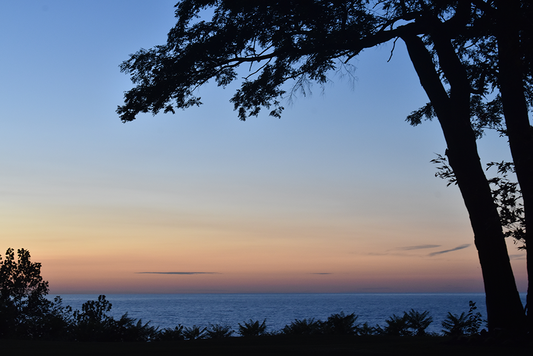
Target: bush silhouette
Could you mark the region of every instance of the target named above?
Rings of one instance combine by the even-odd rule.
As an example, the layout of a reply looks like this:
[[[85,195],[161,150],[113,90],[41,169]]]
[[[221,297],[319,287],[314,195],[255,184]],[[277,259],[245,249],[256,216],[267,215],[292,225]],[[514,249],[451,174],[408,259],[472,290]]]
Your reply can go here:
[[[141,319],[137,320],[129,317],[127,313],[117,320],[107,314],[112,309],[112,304],[106,299],[105,295],[100,295],[96,301],[88,301],[83,304],[81,312],[76,310],[74,313],[74,339],[81,341],[148,341],[154,339],[156,334],[156,328],[148,325],[149,323],[143,324]]]
[[[413,329],[413,334],[417,336],[425,336],[426,334],[425,330],[426,330],[428,326],[432,323],[433,319],[429,314],[429,312],[425,311],[421,313],[412,309],[410,311],[404,314],[404,318],[405,318],[409,328]]]
[[[464,312],[459,315],[448,312],[446,319],[442,322],[443,330],[444,335],[457,337],[464,336],[471,336],[479,334],[480,329],[482,322],[481,314],[478,312],[474,312],[477,308],[474,302],[469,301],[469,311],[465,314]]]
[[[316,335],[322,333],[322,322],[319,320],[315,321],[313,317],[310,319],[305,319],[299,320],[297,319],[292,322],[284,327],[281,331],[282,334],[289,335]]]
[[[323,333],[327,334],[338,335],[353,335],[357,334],[357,326],[355,323],[358,317],[354,313],[346,315],[342,312],[340,313],[331,315],[322,326],[323,330]]]
[[[25,338],[41,338],[63,333],[68,327],[68,318],[63,317],[66,310],[61,305],[61,298],[56,298],[53,302],[46,299],[49,289],[49,284],[41,277],[41,263],[31,262],[31,257],[29,251],[24,249],[18,249],[16,255],[12,248],[8,248],[5,254],[5,260],[0,256],[0,337],[15,336]]]
[[[383,331],[383,334],[395,336],[408,336],[413,335],[409,329],[409,324],[405,315],[400,317],[394,314],[386,320],[386,326]]]
[[[186,340],[192,340],[201,339],[205,337],[205,334],[207,330],[207,328],[202,328],[198,326],[194,325],[191,327],[185,327],[183,331],[183,335]]]
[[[167,328],[160,330],[155,334],[154,339],[156,341],[168,341],[185,340],[185,338],[183,334],[183,328],[185,328],[181,325],[179,325],[173,328]]]
[[[267,334],[266,333],[266,319],[260,324],[258,320],[254,321],[250,319],[250,321],[248,322],[244,322],[243,325],[239,323],[239,327],[238,334],[239,334],[244,337],[255,337],[263,335]]]
[[[216,325],[210,325],[210,327],[206,329],[206,338],[211,339],[217,339],[229,337],[233,334],[234,331],[232,330],[230,326],[225,326],[218,324],[214,324]]]
[[[362,336],[366,336],[382,334],[382,330],[379,326],[373,327],[368,324],[368,322],[363,323],[358,326],[357,327],[357,334]]]

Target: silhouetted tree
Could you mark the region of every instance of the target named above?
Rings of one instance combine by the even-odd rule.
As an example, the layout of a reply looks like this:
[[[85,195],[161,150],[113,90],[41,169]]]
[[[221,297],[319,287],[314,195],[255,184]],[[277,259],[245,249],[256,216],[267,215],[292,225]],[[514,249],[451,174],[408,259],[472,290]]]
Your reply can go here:
[[[61,304],[61,299],[57,298],[52,302],[45,298],[48,293],[48,282],[44,281],[41,275],[41,264],[37,262],[31,262],[29,250],[17,249],[17,260],[14,250],[10,247],[6,252],[4,261],[0,255],[0,336],[11,336],[35,338],[54,336],[64,333],[68,328],[68,319],[63,318],[66,311]]]
[[[156,327],[149,326],[149,322],[143,324],[142,319],[137,320],[128,316],[128,313],[123,314],[119,319],[115,319],[107,313],[111,312],[112,304],[106,299],[105,295],[99,295],[97,300],[90,300],[82,304],[81,312],[77,310],[73,312],[72,338],[79,341],[149,341],[157,338]]]
[[[211,79],[224,86],[237,79],[237,67],[244,63],[252,69],[231,99],[240,119],[258,115],[262,108],[267,108],[273,117],[280,117],[282,111],[281,100],[287,93],[285,83],[293,83],[292,92],[312,82],[326,83],[328,72],[343,66],[363,50],[389,41],[401,39],[405,44],[421,84],[431,102],[407,118],[413,124],[418,124],[424,116],[438,118],[447,144],[446,154],[469,214],[482,271],[486,295],[489,329],[524,330],[526,320],[512,271],[498,211],[478,155],[476,139],[484,127],[499,127],[508,135],[524,200],[527,244],[527,226],[531,226],[533,183],[533,143],[528,115],[533,57],[531,53],[531,6],[528,1],[510,0],[474,0],[470,1],[426,0],[387,0],[377,1],[349,0],[218,1],[214,0],[182,0],[176,6],[177,24],[170,30],[166,44],[137,52],[121,65],[121,70],[128,73],[136,86],[125,94],[125,104],[116,109],[123,122],[134,120],[139,112],[174,112],[176,108],[186,108],[202,104],[194,90]],[[530,281],[533,275],[528,261]]]

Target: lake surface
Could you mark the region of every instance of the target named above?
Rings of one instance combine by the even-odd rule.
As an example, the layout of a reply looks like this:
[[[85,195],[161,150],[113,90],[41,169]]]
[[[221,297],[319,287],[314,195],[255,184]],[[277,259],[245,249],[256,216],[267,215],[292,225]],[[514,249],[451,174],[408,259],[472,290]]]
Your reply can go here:
[[[449,312],[456,314],[469,311],[469,301],[475,302],[484,319],[486,318],[484,294],[446,294],[439,294],[110,294],[105,297],[112,303],[111,316],[118,318],[127,312],[129,316],[162,328],[173,328],[179,324],[189,327],[194,325],[207,326],[216,324],[231,326],[233,330],[238,330],[238,324],[252,319],[262,321],[266,319],[267,331],[277,331],[296,319],[316,319],[325,320],[329,315],[342,312],[346,314],[355,313],[361,323],[368,322],[369,326],[385,325],[385,320],[394,314],[400,316],[406,311],[414,309],[420,312],[429,311],[434,320],[427,331],[441,333],[441,323]],[[96,300],[98,296],[86,294],[68,294],[62,296],[64,305],[69,305],[74,309],[80,310],[83,303],[89,300]],[[521,294],[523,303],[525,303],[525,294]]]

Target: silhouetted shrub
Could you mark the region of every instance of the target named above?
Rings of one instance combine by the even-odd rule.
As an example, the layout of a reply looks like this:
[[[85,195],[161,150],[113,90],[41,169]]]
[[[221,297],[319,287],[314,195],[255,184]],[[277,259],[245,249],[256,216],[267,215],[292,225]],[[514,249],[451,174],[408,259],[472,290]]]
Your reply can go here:
[[[37,338],[47,337],[57,334],[62,334],[68,325],[68,320],[62,320],[64,310],[61,306],[61,300],[57,299],[53,302],[46,299],[49,290],[48,282],[44,281],[41,275],[41,263],[31,262],[31,257],[28,250],[22,249],[17,250],[17,259],[13,248],[7,248],[4,261],[0,255],[0,337]]]
[[[206,335],[205,337],[209,339],[217,339],[229,337],[233,334],[234,331],[232,330],[230,326],[225,326],[218,324],[214,324],[216,325],[210,325],[206,330]]]
[[[251,318],[249,322],[244,322],[243,325],[239,323],[239,327],[238,334],[239,334],[244,337],[255,337],[263,335],[267,334],[266,333],[266,318],[260,325],[259,321],[252,321]]]
[[[412,329],[412,334],[418,336],[425,336],[426,334],[425,330],[426,330],[428,326],[432,323],[433,319],[429,314],[429,312],[425,311],[421,313],[412,309],[410,311],[405,313],[404,316],[405,319],[409,328]]]
[[[357,334],[357,326],[355,323],[358,317],[354,313],[346,315],[342,312],[337,314],[333,314],[322,324],[323,334],[342,335],[353,335]]]
[[[112,304],[108,301],[106,299],[105,295],[100,295],[96,301],[88,301],[82,304],[82,308],[81,312],[77,310],[74,313],[75,326],[74,329],[75,339],[81,341],[111,341],[113,335],[110,335],[113,324],[113,318],[106,314],[111,310]]]
[[[479,334],[482,322],[482,318],[480,313],[475,311],[477,308],[474,302],[469,301],[469,309],[468,313],[463,312],[459,315],[448,312],[446,319],[442,323],[443,333],[448,336],[454,336],[458,337],[463,336],[471,336]]]
[[[357,326],[357,334],[362,336],[366,336],[382,334],[382,330],[379,326],[373,327],[372,327],[366,322]]]
[[[61,297],[56,296],[53,301],[49,301],[43,302],[43,308],[39,314],[32,319],[27,330],[27,334],[30,338],[61,339],[65,340],[70,338],[71,336],[73,324],[72,309],[70,306],[63,306]]]
[[[181,325],[179,325],[174,328],[166,328],[158,331],[154,337],[154,340],[159,341],[169,341],[184,340],[185,338],[183,334],[183,328],[185,328]]]
[[[322,322],[319,320],[315,321],[312,317],[311,319],[305,319],[299,320],[297,319],[292,322],[284,327],[281,331],[282,334],[289,335],[316,335],[322,333]]]
[[[154,339],[156,334],[156,327],[149,326],[149,322],[143,324],[141,319],[137,320],[129,317],[126,312],[119,320],[112,319],[111,327],[111,335],[112,341],[149,341]]]
[[[112,304],[106,300],[105,295],[100,295],[96,301],[88,301],[83,304],[81,312],[77,310],[73,312],[74,317],[73,336],[75,340],[84,341],[148,341],[153,339],[156,334],[156,328],[148,325],[149,323],[143,324],[141,319],[137,320],[130,317],[125,313],[120,319],[116,320],[107,314],[112,309]]]
[[[387,324],[383,330],[383,334],[395,336],[408,336],[413,335],[409,329],[409,324],[405,315],[400,317],[394,314],[386,320],[385,319],[386,324]]]
[[[194,325],[191,327],[185,327],[183,331],[183,335],[186,340],[192,340],[201,339],[205,337],[205,334],[207,330],[207,328],[202,328],[198,326]]]

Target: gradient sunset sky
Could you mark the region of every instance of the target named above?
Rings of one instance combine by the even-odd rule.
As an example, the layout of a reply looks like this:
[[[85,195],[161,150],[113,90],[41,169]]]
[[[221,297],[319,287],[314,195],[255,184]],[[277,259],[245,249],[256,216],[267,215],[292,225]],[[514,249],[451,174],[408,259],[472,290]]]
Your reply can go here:
[[[174,0],[48,1],[3,1],[0,16],[0,39],[3,54],[0,58],[0,168],[0,255],[9,247],[30,249],[33,260],[43,263],[42,274],[50,283],[51,294],[82,293],[373,292],[483,292],[482,279],[468,216],[457,188],[433,176],[436,170],[430,160],[445,152],[445,144],[437,121],[411,128],[403,119],[427,101],[400,40],[389,63],[391,44],[367,51],[353,61],[355,78],[342,71],[330,73],[331,83],[286,101],[282,120],[264,115],[241,122],[228,101],[237,85],[222,89],[211,84],[199,89],[205,105],[174,114],[142,117],[123,125],[114,111],[132,84],[117,66],[133,52],[166,42],[166,34],[174,23]],[[478,142],[483,162],[508,158],[507,143],[492,132]],[[526,291],[525,258],[510,240],[509,249],[520,292]]]

